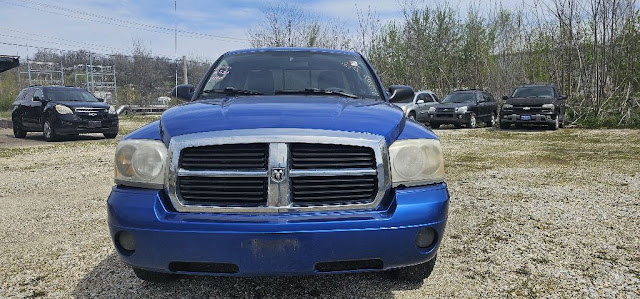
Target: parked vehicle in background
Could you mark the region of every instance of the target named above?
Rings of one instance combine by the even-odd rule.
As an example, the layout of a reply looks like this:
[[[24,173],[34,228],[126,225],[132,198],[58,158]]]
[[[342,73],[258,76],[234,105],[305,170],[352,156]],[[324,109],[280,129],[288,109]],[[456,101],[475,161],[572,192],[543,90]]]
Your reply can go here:
[[[510,97],[504,96],[505,103],[502,105],[500,113],[500,129],[508,129],[512,124],[519,125],[545,125],[554,130],[563,127],[566,120],[566,107],[565,102],[567,97],[563,95],[555,85],[551,84],[532,84],[528,85],[522,85],[516,88]]]
[[[20,65],[19,61],[19,57],[17,56],[0,55],[0,73],[14,68],[19,66]]]
[[[433,132],[405,117],[399,108],[389,102],[414,99],[414,91],[408,86],[390,86],[387,93],[368,62],[359,53],[322,49],[277,48],[243,50],[226,53],[213,64],[197,87],[186,85],[177,86],[171,94],[192,102],[166,110],[160,119],[124,137],[115,150],[115,184],[108,200],[108,222],[113,243],[121,259],[132,267],[138,278],[160,282],[178,274],[244,276],[267,275],[311,275],[373,271],[389,271],[405,279],[421,281],[431,275],[447,221],[449,196],[444,178],[444,162],[440,142]]]
[[[472,89],[466,89],[464,90],[457,90],[448,95],[438,104],[430,107],[428,114],[429,118],[428,122],[432,128],[438,128],[442,125],[449,124],[453,124],[457,129],[464,125],[468,128],[473,128],[477,127],[479,121],[484,122],[487,127],[491,127],[495,125],[497,117],[497,110],[498,106],[493,96],[487,91]]]
[[[409,98],[404,101],[400,102],[396,102],[393,104],[401,108],[402,108],[407,118],[415,120],[419,122],[427,122],[429,118],[428,111],[430,107],[435,105],[439,103],[438,97],[432,91],[426,90],[416,92],[414,98]]]
[[[118,115],[113,107],[97,98],[85,89],[74,87],[52,86],[33,86],[22,90],[14,102],[12,111],[13,133],[16,138],[24,138],[28,132],[42,132],[46,141],[55,141],[67,135],[75,135],[85,133],[101,133],[107,138],[116,138],[118,131]]]

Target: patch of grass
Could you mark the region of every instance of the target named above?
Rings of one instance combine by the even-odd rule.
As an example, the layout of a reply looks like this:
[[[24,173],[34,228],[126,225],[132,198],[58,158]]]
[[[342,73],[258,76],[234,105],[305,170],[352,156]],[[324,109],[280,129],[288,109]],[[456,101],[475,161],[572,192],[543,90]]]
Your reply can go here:
[[[0,118],[7,118],[7,119],[11,118],[12,112],[12,110],[8,110],[4,111],[0,111]]]

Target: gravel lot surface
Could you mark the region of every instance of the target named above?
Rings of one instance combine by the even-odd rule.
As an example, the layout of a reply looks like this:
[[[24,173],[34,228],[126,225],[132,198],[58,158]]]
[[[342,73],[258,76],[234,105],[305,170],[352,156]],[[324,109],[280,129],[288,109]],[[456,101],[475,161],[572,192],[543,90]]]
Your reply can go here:
[[[640,297],[640,130],[590,130],[568,129],[553,132],[532,130],[506,131],[484,128],[456,130],[450,129],[435,130],[442,140],[447,166],[447,179],[452,197],[447,230],[433,275],[422,284],[398,282],[378,274],[338,275],[311,277],[241,278],[189,277],[166,284],[157,284],[140,281],[118,258],[110,241],[106,220],[106,200],[112,185],[112,162],[116,140],[103,140],[97,135],[59,143],[46,143],[38,136],[19,141],[10,137],[11,130],[0,129],[0,298],[27,297],[146,297],[163,298],[186,297],[351,297],[402,298],[449,297]],[[127,132],[149,120],[122,119],[122,131]]]

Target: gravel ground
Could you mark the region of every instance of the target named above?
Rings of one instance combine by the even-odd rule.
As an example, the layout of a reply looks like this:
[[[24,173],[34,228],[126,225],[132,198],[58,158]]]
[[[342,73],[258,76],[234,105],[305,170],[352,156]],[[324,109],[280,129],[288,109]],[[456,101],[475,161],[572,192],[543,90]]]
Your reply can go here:
[[[96,136],[52,144],[35,137],[16,143],[8,129],[0,131],[0,298],[27,297],[254,297],[399,297],[403,298],[448,297],[640,297],[640,130],[619,130],[503,131],[486,129],[444,129],[435,131],[441,137],[447,165],[447,179],[452,197],[447,230],[433,275],[422,284],[397,282],[378,274],[338,275],[311,277],[241,278],[189,277],[166,284],[142,283],[118,258],[109,239],[105,201],[112,185],[112,159],[116,141],[101,139]],[[122,119],[122,132],[127,132],[149,120]]]

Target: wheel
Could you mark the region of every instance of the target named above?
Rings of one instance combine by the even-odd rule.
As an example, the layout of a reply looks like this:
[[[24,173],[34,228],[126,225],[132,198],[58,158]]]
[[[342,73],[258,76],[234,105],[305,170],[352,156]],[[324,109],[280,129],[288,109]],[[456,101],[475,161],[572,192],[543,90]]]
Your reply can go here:
[[[434,129],[437,129],[442,125],[438,124],[430,124],[430,127]]]
[[[459,128],[458,129],[462,128],[462,125],[460,124],[454,124],[455,128]]]
[[[390,270],[389,273],[392,278],[412,282],[421,282],[430,276],[435,266],[436,261],[436,257],[425,263],[398,269]]]
[[[411,112],[410,114],[409,112],[408,118],[412,120],[415,120],[416,118],[415,112]]]
[[[560,115],[556,115],[556,116],[553,123],[549,125],[549,129],[554,130],[558,130],[560,125]]]
[[[46,120],[43,125],[43,135],[46,141],[50,142],[58,140],[58,136],[55,131],[50,120]]]
[[[116,137],[117,135],[117,133],[103,133],[104,137],[107,139],[112,139]]]
[[[507,123],[501,121],[500,124],[500,129],[509,129],[511,124]]]
[[[27,134],[27,132],[21,128],[21,125],[15,121],[13,123],[13,133],[15,138],[25,138]]]
[[[490,120],[486,122],[485,121],[486,127],[491,127],[495,126],[496,122],[496,116],[494,112],[492,112],[490,118]]]
[[[469,120],[467,124],[467,127],[470,128],[476,128],[477,126],[477,119],[475,113],[471,113]]]
[[[171,274],[167,273],[155,272],[141,269],[137,268],[133,268],[133,270],[135,274],[138,278],[146,281],[155,282],[166,282],[174,280],[177,278],[176,275]]]

